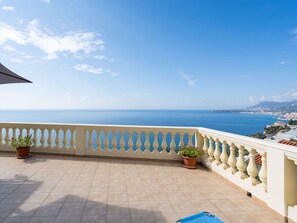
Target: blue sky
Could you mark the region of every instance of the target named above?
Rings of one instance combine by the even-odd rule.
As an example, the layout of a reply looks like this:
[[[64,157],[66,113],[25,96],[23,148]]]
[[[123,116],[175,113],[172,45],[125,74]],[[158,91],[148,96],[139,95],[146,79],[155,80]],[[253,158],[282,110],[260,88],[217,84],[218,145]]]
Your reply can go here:
[[[0,0],[0,62],[13,71],[34,82],[33,84],[18,84],[0,85],[0,109],[224,109],[243,108],[264,100],[283,101],[297,100],[297,1],[235,1],[207,0],[203,1],[153,0],[146,1],[132,0],[125,1],[119,0],[92,1],[76,0],[34,0],[28,1]]]

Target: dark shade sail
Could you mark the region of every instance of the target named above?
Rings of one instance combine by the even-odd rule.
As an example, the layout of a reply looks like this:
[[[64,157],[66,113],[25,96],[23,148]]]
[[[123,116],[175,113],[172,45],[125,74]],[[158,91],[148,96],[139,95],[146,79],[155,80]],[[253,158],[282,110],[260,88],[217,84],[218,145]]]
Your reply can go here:
[[[16,74],[8,69],[0,63],[0,84],[18,83],[32,83],[32,82]]]

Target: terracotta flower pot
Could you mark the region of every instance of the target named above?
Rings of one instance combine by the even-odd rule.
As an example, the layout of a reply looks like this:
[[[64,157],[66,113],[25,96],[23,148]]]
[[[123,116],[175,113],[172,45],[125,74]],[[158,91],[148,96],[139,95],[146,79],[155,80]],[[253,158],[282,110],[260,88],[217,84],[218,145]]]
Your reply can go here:
[[[17,158],[21,158],[19,159],[30,157],[30,147],[25,147],[23,148],[17,148],[16,150],[16,154]]]
[[[192,168],[195,168],[197,163],[197,158],[190,158],[183,156],[183,162],[184,166]]]

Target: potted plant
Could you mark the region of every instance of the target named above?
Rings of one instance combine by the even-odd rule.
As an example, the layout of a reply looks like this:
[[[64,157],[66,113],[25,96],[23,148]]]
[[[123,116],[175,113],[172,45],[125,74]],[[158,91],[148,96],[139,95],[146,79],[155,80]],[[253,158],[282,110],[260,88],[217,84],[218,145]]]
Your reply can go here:
[[[198,148],[194,146],[185,146],[180,148],[179,153],[183,155],[183,166],[187,168],[196,168],[197,166],[197,162],[198,158],[202,157],[204,154],[203,150]]]
[[[25,137],[21,137],[15,138],[13,137],[11,140],[11,146],[15,148],[16,150],[16,156],[18,159],[22,159],[30,157],[30,149],[33,144],[32,136],[30,135],[29,135]]]

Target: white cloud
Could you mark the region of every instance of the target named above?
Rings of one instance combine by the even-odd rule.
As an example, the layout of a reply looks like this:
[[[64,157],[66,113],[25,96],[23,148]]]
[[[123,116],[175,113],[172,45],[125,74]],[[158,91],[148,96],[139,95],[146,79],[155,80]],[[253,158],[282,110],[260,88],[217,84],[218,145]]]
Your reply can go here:
[[[6,24],[0,21],[0,45],[6,43],[7,41],[11,41],[22,45],[26,44],[34,46],[38,48],[45,53],[44,59],[49,60],[60,58],[59,57],[60,54],[65,55],[69,54],[76,55],[85,56],[95,51],[104,49],[104,44],[103,40],[99,39],[97,34],[93,32],[73,31],[68,32],[61,35],[54,34],[49,30],[45,27],[41,27],[38,20],[31,20],[28,24],[25,30],[18,30],[13,27]]]
[[[4,6],[3,5],[2,10],[9,11],[13,11],[16,9],[12,6]]]
[[[286,92],[282,94],[276,95],[275,95],[271,97],[273,101],[278,101],[282,102],[286,101],[297,100],[297,91],[294,89],[292,89],[288,92]]]
[[[115,72],[110,69],[105,69],[105,72],[111,76],[113,77],[118,76],[118,73]]]
[[[255,104],[266,100],[266,97],[265,96],[257,97],[251,96],[249,97],[249,101],[251,104]]]
[[[277,64],[282,65],[289,63],[286,61],[281,61]]]
[[[23,32],[17,30],[11,26],[8,25],[2,22],[0,22],[0,45],[4,44],[7,41],[12,41],[18,44],[22,44],[20,45],[26,44],[26,37]]]
[[[50,3],[52,1],[50,0],[41,0],[46,3]]]
[[[101,74],[103,73],[103,69],[94,67],[90,65],[84,64],[76,64],[74,67],[74,69],[86,72],[97,74]]]
[[[297,93],[296,89],[291,89],[291,90],[282,94],[271,96],[272,97],[267,97],[263,96],[259,97],[250,96],[249,98],[249,102],[252,104],[258,103],[262,101],[269,101],[282,102],[286,102],[294,100],[297,100]]]
[[[192,87],[196,86],[196,80],[193,79],[189,76],[181,72],[182,73],[180,73],[182,77],[186,82],[188,86]]]
[[[297,43],[297,28],[295,28],[291,30],[291,34],[293,35],[293,42]]]
[[[105,69],[99,68],[86,64],[76,64],[74,67],[74,69],[79,70],[85,72],[87,72],[97,74],[101,74],[105,73],[111,75],[109,76],[114,77],[118,75],[118,74],[113,71],[110,69]]]
[[[13,47],[9,45],[6,45],[2,47],[4,48],[2,49],[13,52],[17,50]]]
[[[18,63],[23,63],[23,60],[17,59],[13,59],[15,58],[11,59],[11,62]]]
[[[97,55],[93,57],[94,59],[99,60],[106,60],[111,62],[115,60],[114,59],[107,57],[103,55]]]

